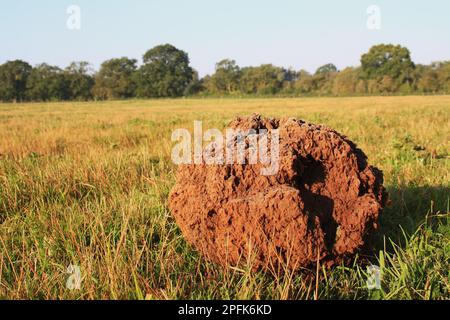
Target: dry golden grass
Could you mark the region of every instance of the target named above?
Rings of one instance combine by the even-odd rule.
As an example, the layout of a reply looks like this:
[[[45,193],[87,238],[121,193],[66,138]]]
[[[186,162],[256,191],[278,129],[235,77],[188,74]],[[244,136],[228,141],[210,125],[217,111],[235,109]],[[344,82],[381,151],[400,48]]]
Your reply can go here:
[[[101,299],[246,298],[298,299],[303,298],[449,298],[449,266],[450,246],[449,213],[450,96],[415,97],[400,97],[273,99],[202,99],[156,100],[74,103],[0,104],[0,298],[60,298]],[[323,123],[347,135],[365,151],[370,162],[383,170],[392,201],[383,218],[383,227],[379,235],[381,245],[373,257],[384,269],[383,290],[369,292],[365,287],[365,276],[360,266],[323,271],[316,291],[313,270],[294,275],[288,274],[277,276],[251,272],[247,269],[223,268],[203,261],[191,247],[186,244],[166,207],[167,196],[174,182],[175,167],[170,160],[172,130],[178,128],[193,129],[193,120],[202,120],[205,128],[223,128],[235,115],[247,115],[256,112],[268,116],[301,118],[316,123]],[[80,265],[82,273],[81,290],[66,289],[68,264]],[[391,238],[392,244],[383,246],[383,236]]]

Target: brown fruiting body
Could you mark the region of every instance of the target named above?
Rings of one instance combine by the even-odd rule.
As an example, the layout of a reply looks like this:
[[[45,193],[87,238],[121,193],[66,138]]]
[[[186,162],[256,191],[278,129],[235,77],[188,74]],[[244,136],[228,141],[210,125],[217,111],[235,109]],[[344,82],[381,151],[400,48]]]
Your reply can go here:
[[[228,127],[235,129],[279,129],[279,170],[274,176],[261,175],[260,169],[268,166],[263,164],[199,165],[180,165],[177,181],[169,197],[169,207],[187,241],[196,247],[206,258],[224,265],[238,265],[250,262],[253,268],[285,267],[294,270],[316,264],[318,260],[328,266],[346,261],[361,249],[370,245],[370,237],[377,225],[379,215],[387,200],[381,171],[367,164],[367,157],[354,143],[335,131],[322,125],[315,125],[291,118],[280,120],[263,118],[257,114],[247,118],[236,118]]]

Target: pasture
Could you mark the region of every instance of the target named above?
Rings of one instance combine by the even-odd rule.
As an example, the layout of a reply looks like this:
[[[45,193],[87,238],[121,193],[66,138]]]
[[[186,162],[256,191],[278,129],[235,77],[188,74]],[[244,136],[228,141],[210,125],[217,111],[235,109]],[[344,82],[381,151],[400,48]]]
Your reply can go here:
[[[0,104],[0,298],[9,299],[316,299],[450,299],[450,96],[406,96],[402,97],[318,98],[130,100],[126,101],[11,104]],[[340,266],[333,269],[305,270],[299,273],[270,274],[251,271],[251,266],[225,268],[203,260],[194,249],[185,242],[167,207],[168,194],[175,181],[176,167],[171,160],[171,131],[178,128],[193,130],[193,120],[202,120],[204,128],[224,128],[236,115],[248,115],[255,112],[276,117],[294,117],[329,126],[346,135],[366,153],[370,163],[383,170],[385,183],[390,196],[390,204],[383,213],[372,256],[357,256],[353,266]],[[364,261],[369,261],[382,269],[381,290],[368,290],[366,284],[367,276]],[[80,266],[81,281],[79,288],[68,288],[67,282],[71,275],[69,265]]]

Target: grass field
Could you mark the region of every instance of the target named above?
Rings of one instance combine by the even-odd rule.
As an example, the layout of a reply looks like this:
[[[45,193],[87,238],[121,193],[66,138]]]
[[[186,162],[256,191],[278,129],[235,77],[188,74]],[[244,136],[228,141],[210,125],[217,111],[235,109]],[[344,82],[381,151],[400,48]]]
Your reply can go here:
[[[450,96],[401,97],[271,99],[169,100],[80,103],[0,104],[0,299],[197,299],[450,299],[450,293],[450,155]],[[295,117],[330,126],[346,135],[365,151],[371,163],[383,170],[391,204],[384,212],[373,256],[357,258],[353,267],[338,267],[331,270],[305,270],[296,274],[269,274],[251,272],[251,266],[224,268],[205,261],[185,242],[166,206],[169,191],[174,184],[176,168],[170,160],[172,128],[192,128],[194,120],[204,120],[203,128],[223,128],[236,115],[246,115],[257,112],[267,116]],[[367,259],[380,266],[382,273],[382,290],[367,290],[365,268],[360,262]],[[70,290],[66,287],[67,269],[71,264],[80,266],[82,280],[80,289]]]

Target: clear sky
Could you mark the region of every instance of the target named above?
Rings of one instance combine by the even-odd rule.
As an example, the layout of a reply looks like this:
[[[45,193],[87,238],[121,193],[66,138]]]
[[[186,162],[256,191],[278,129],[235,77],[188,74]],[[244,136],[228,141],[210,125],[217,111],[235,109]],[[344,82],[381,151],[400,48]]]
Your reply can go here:
[[[88,60],[97,69],[102,61],[115,57],[126,56],[140,60],[146,50],[158,44],[170,43],[188,52],[193,66],[202,75],[213,72],[215,63],[224,58],[233,58],[241,66],[269,63],[285,67],[313,71],[319,66],[332,61],[339,68],[359,64],[360,55],[376,43],[394,43],[403,45],[409,48],[416,63],[427,63],[438,60],[450,60],[450,0],[344,0],[340,1],[332,0],[229,0],[225,1],[205,0],[8,0],[1,0],[0,5],[0,63],[13,59],[22,59],[34,64],[45,62],[64,67],[71,61]],[[66,26],[69,15],[66,11],[70,5],[78,5],[81,10],[81,30],[71,30]],[[381,30],[367,29],[367,8],[371,5],[378,5],[381,15]]]

